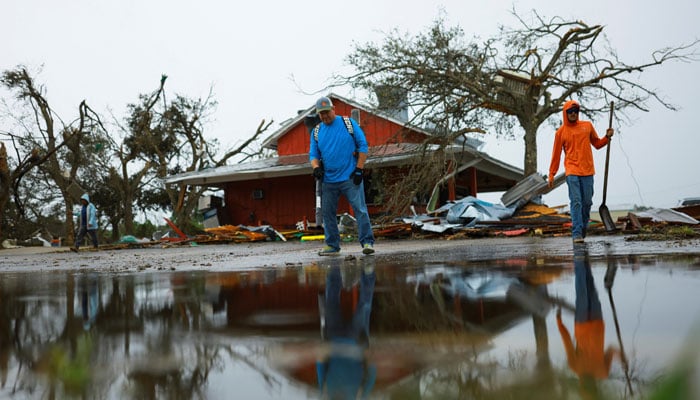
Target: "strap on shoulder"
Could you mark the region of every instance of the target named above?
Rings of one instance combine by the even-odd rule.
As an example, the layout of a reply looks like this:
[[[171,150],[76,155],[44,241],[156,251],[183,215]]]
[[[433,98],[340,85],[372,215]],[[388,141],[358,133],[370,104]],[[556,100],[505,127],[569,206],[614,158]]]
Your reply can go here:
[[[314,139],[317,143],[318,141],[318,135],[320,128],[320,123],[319,123],[314,127],[313,132]]]
[[[350,118],[346,116],[344,116],[342,117],[345,124],[347,130],[350,135],[354,135],[354,130]]]
[[[350,118],[346,116],[342,116],[343,121],[349,134],[350,134],[353,139],[355,142],[354,129]],[[321,123],[319,123],[314,127],[313,131],[313,135],[314,139],[318,144],[318,137]],[[358,153],[357,147],[357,143],[356,145],[356,149],[353,153],[353,154],[356,158]]]

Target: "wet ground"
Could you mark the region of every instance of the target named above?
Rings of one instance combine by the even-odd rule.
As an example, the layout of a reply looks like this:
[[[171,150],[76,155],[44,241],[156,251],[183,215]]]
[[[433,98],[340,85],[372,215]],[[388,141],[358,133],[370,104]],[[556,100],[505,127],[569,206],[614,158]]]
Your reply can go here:
[[[595,398],[698,398],[698,361],[700,334],[700,243],[696,241],[670,242],[627,242],[620,236],[589,238],[587,244],[573,248],[570,238],[535,238],[379,241],[376,256],[362,256],[357,244],[347,244],[342,257],[320,258],[314,252],[320,244],[295,242],[158,248],[73,253],[44,248],[0,250],[0,398],[182,398],[303,399],[338,394],[338,398],[356,398],[357,393],[368,393],[370,398],[414,399]]]

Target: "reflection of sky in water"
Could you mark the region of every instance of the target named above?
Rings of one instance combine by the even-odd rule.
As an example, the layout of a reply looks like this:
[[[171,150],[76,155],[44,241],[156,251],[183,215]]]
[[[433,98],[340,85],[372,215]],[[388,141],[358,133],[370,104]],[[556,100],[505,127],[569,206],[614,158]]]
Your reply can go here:
[[[158,309],[167,306],[172,305],[173,301],[173,285],[170,281],[167,276],[150,275],[142,277],[136,283],[137,287],[135,290],[135,305],[136,309]]]
[[[299,385],[294,385],[283,376],[269,369],[263,371],[270,375],[267,381],[261,373],[252,369],[247,365],[239,360],[234,360],[224,370],[216,371],[211,374],[204,398],[215,399],[235,398],[244,399],[264,399],[269,398],[292,399],[307,399],[311,397],[317,397],[311,390],[307,390]],[[266,365],[267,361],[263,355],[253,356],[244,345],[235,346],[235,350],[247,356],[251,360],[260,365]],[[243,341],[254,347],[263,344],[262,340],[254,344],[249,341]]]
[[[698,298],[697,291],[700,286],[700,274],[691,275],[669,266],[662,266],[660,270],[643,267],[637,271],[620,268],[612,291],[623,340],[627,339],[630,343],[625,345],[632,349],[643,349],[644,356],[652,360],[662,360],[678,356],[679,348],[688,337],[692,325],[700,322],[700,302]],[[606,326],[606,337],[615,338],[614,326],[607,293],[603,290],[601,298]],[[602,281],[604,270],[600,269],[595,282]]]

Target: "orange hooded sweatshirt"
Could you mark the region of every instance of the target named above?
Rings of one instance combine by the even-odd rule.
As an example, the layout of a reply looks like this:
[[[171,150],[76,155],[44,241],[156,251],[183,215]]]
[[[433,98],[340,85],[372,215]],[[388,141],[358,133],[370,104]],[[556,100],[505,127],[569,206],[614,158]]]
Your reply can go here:
[[[560,128],[556,131],[549,173],[549,181],[553,180],[559,168],[561,154],[563,149],[565,156],[564,165],[566,175],[589,176],[595,174],[594,164],[591,145],[598,149],[606,145],[609,142],[607,136],[599,137],[590,121],[581,121],[580,119],[573,123],[568,120],[566,111],[575,106],[580,108],[579,103],[574,100],[568,100],[563,107],[563,123]]]
[[[604,351],[604,336],[605,328],[602,320],[594,320],[575,323],[575,333],[576,345],[573,343],[569,332],[562,322],[560,317],[557,317],[557,324],[567,355],[568,364],[571,370],[580,376],[588,375],[598,379],[603,379],[608,377],[612,362],[613,355],[616,354],[616,350],[611,347]]]

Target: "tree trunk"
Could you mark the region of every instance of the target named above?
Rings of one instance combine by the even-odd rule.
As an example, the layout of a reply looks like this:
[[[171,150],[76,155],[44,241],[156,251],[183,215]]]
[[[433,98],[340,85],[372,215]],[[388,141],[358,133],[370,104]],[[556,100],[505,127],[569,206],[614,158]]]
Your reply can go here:
[[[115,243],[119,241],[119,220],[117,219],[110,219],[109,223],[112,227],[111,238],[112,243]]]
[[[75,219],[73,213],[74,204],[72,199],[70,195],[64,193],[64,204],[66,205],[65,216],[65,223],[67,239],[67,243],[75,244]]]
[[[125,193],[124,215],[124,219],[125,235],[133,235],[135,230],[134,227],[133,199],[133,195],[131,192],[131,188],[129,188],[127,193]]]
[[[537,140],[536,142],[537,126],[524,126],[525,130],[524,140],[525,144],[524,161],[524,176],[526,177],[532,174],[537,172]]]
[[[0,239],[2,239],[3,235],[2,227],[3,228],[2,222],[4,219],[4,210],[7,203],[9,199],[9,192],[7,196],[6,194],[2,192],[2,189],[0,189]]]
[[[9,186],[5,185],[3,177],[0,177],[0,185],[3,187],[0,187],[0,239],[4,238],[3,237],[3,229],[4,213],[6,206],[9,201],[10,195]]]
[[[2,238],[2,222],[4,219],[4,212],[6,204],[9,200],[10,194],[11,180],[7,158],[7,154],[6,149],[4,143],[0,142],[0,238]]]

